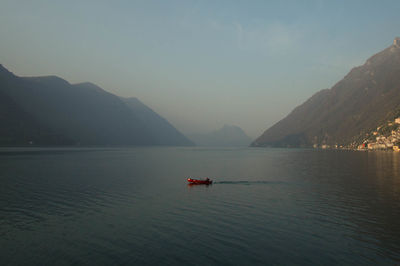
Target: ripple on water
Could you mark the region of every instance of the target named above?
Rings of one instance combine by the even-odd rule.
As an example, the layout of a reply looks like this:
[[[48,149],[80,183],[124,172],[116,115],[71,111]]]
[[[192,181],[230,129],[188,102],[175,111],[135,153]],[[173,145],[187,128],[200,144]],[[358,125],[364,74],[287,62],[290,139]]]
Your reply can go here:
[[[87,264],[91,265],[110,264],[214,265],[317,264],[323,265],[338,264],[397,264],[400,260],[400,226],[395,221],[400,220],[400,195],[394,185],[400,177],[390,167],[381,173],[374,163],[374,157],[368,157],[368,172],[363,153],[330,154],[310,151],[231,149],[180,149],[174,148],[142,150],[116,149],[109,151],[38,153],[21,156],[15,154],[2,156],[0,178],[0,243],[2,247],[0,255],[5,264]],[[188,173],[203,176],[221,176],[212,186],[187,187],[185,177]],[[350,159],[359,164],[354,166],[348,163]],[[379,160],[380,165],[393,165],[394,161],[384,164]],[[393,160],[389,155],[383,160]]]

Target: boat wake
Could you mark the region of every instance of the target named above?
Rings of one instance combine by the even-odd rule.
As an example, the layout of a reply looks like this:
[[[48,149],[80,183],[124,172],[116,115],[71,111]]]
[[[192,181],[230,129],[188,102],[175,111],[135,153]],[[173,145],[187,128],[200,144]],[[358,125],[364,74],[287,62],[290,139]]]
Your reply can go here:
[[[248,185],[265,184],[284,184],[284,182],[274,181],[215,181],[212,183],[217,184],[224,184],[241,185]]]

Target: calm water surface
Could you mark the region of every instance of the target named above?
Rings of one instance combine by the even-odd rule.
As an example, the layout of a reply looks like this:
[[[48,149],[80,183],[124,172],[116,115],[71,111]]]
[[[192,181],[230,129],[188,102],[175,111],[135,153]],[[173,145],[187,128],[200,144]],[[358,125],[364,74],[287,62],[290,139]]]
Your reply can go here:
[[[400,264],[400,154],[389,152],[373,152],[326,151],[273,149],[155,148],[88,149],[3,149],[0,154],[0,265],[7,265],[187,265],[216,265],[315,264],[330,265],[341,264],[366,265],[387,264]],[[185,180],[187,176],[212,178],[217,182],[209,186],[188,186]]]

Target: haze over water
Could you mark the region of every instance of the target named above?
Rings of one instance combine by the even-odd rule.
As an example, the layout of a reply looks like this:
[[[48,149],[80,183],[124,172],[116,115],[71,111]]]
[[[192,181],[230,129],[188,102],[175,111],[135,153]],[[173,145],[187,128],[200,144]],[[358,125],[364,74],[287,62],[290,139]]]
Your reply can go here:
[[[361,152],[272,149],[193,148],[45,149],[2,148],[0,154],[0,264],[60,265],[81,264],[89,265],[114,264],[210,265],[221,264],[261,265],[270,264],[351,264],[356,265],[395,264],[400,262],[400,166],[400,154],[389,152]],[[198,177],[209,177],[216,182],[210,186],[187,186],[187,176]]]
[[[185,135],[204,133],[219,129],[225,124],[237,125],[253,138],[260,136],[265,130],[283,118],[294,108],[320,90],[332,87],[354,67],[364,64],[366,59],[389,45],[399,33],[398,13],[400,2],[395,0],[375,1],[328,1],[324,0],[298,1],[293,0],[277,1],[207,1],[179,0],[161,1],[157,0],[137,1],[56,1],[48,0],[26,1],[2,0],[0,12],[0,63],[19,76],[40,76],[55,75],[74,83],[90,81],[110,92],[123,97],[136,97],[164,117]]]

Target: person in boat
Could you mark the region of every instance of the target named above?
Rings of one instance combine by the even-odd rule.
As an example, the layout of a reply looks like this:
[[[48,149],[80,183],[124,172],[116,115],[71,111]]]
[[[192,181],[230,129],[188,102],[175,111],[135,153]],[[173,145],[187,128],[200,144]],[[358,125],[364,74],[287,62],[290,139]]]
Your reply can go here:
[[[208,178],[206,178],[205,181],[209,182],[211,180]]]

